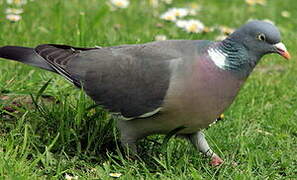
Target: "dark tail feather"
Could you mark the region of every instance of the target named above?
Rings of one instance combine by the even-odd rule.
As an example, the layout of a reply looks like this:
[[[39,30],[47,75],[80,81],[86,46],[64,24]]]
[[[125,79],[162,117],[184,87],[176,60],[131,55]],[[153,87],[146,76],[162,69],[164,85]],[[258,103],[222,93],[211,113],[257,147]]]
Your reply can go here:
[[[3,58],[17,61],[26,64],[38,67],[49,71],[56,72],[46,61],[35,52],[33,48],[22,47],[14,46],[3,46],[5,47],[0,47],[0,57]]]

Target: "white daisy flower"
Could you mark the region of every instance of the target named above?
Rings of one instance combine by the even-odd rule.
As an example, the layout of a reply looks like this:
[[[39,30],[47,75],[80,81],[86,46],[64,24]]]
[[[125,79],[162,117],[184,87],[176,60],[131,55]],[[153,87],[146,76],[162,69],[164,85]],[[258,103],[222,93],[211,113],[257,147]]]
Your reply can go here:
[[[282,17],[289,18],[291,16],[290,12],[286,11],[282,11],[281,13]]]
[[[130,3],[129,0],[110,0],[111,4],[114,6],[118,8],[127,8],[128,7]]]
[[[189,14],[189,10],[186,8],[172,8],[167,11],[168,12],[169,12],[175,15],[175,16],[180,18],[183,17],[187,16]]]
[[[203,23],[201,21],[192,19],[190,20],[180,20],[176,22],[176,25],[181,28],[183,28],[186,32],[193,33],[200,33],[204,31],[205,27]]]
[[[215,31],[214,30],[214,28],[212,27],[204,27],[203,32],[207,33]]]
[[[176,23],[177,26],[181,28],[185,28],[188,23],[188,21],[186,20],[178,20]]]
[[[110,176],[114,178],[118,178],[123,175],[120,173],[109,173],[109,177]]]
[[[14,4],[19,6],[23,5],[27,3],[27,0],[7,0],[5,1],[9,4]]]
[[[162,41],[167,40],[167,36],[165,35],[156,35],[155,38],[156,41]]]
[[[186,31],[188,32],[195,33],[199,33],[203,32],[204,28],[204,25],[198,20],[190,20],[185,28]]]
[[[10,20],[8,21],[16,22],[20,20],[21,20],[22,17],[20,15],[12,14],[8,14],[7,16],[6,14],[6,19]]]
[[[219,30],[220,30],[222,34],[228,35],[233,33],[235,30],[235,29],[225,26],[219,26]]]
[[[8,7],[5,11],[6,14],[19,14],[23,13],[23,9],[9,8]]]
[[[176,17],[175,14],[174,14],[171,12],[168,11],[166,12],[162,14],[161,14],[160,18],[167,21],[176,21]]]
[[[196,14],[193,12],[194,11],[187,8],[172,8],[165,12],[166,13],[161,14],[160,18],[168,21],[176,21],[177,18],[181,18],[191,14]]]
[[[78,176],[74,176],[68,175],[66,172],[65,179],[68,180],[77,180],[78,178]]]

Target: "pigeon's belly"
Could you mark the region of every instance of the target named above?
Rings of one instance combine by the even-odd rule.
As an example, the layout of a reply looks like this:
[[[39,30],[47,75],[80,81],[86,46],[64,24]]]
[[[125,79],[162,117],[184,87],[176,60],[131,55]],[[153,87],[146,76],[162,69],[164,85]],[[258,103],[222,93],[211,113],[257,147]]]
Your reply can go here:
[[[233,101],[239,91],[242,81],[233,76],[234,75],[227,71],[221,70],[210,64],[204,64],[202,67],[201,65],[196,69],[199,73],[194,73],[188,77],[183,79],[188,79],[185,81],[176,81],[169,90],[165,101],[162,118],[167,127],[172,125],[171,129],[183,126],[185,128],[181,133],[192,133],[198,130],[209,126],[209,124],[213,123],[218,116],[225,111]]]

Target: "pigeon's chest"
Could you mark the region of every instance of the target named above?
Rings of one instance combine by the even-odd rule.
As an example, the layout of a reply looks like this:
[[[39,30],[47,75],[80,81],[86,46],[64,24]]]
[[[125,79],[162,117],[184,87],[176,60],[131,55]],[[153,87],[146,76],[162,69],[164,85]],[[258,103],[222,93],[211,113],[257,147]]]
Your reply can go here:
[[[202,65],[197,68],[197,72],[193,71],[193,75],[188,79],[187,86],[190,88],[185,88],[184,91],[187,94],[191,94],[193,95],[192,99],[188,99],[193,106],[189,107],[194,113],[196,108],[200,109],[198,113],[201,114],[201,113],[205,114],[206,118],[208,117],[213,118],[213,116],[218,117],[234,100],[243,82],[235,77],[233,74],[228,71],[223,70],[216,67],[212,64],[208,63]]]
[[[164,110],[168,109],[172,112],[174,112],[171,119],[173,119],[181,125],[188,127],[189,131],[198,129],[207,127],[210,124],[232,103],[238,92],[243,81],[237,79],[230,72],[219,69],[212,63],[205,61],[200,61],[191,68],[190,73],[176,77],[175,81],[169,89]]]

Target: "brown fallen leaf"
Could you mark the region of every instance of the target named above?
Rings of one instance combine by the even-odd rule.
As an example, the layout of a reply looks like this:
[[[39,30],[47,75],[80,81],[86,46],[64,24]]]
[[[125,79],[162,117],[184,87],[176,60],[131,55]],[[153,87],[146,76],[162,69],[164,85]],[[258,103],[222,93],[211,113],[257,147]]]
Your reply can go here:
[[[3,104],[3,110],[4,110],[10,113],[19,113],[18,109],[24,107],[34,109],[35,107],[33,102],[31,96],[27,95],[20,95],[10,94],[6,94],[4,95],[0,95],[1,104]],[[46,104],[54,103],[56,104],[60,102],[54,97],[49,95],[41,95],[40,100],[44,102]]]

